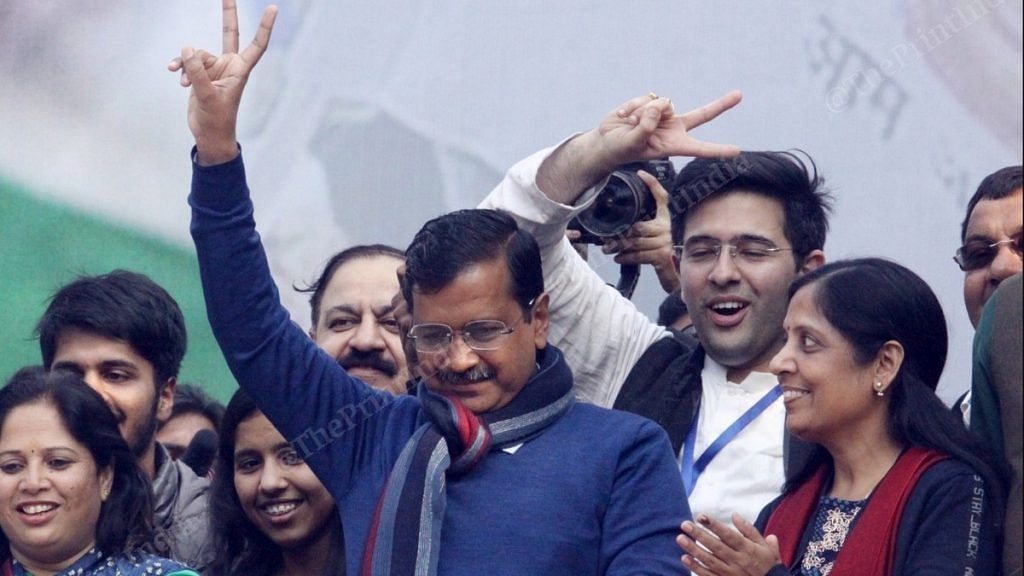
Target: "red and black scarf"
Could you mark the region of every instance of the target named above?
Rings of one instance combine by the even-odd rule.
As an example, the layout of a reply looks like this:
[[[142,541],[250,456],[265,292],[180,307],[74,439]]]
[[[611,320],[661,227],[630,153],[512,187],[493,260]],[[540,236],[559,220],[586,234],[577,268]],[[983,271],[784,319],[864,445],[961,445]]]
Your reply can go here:
[[[511,403],[494,412],[477,416],[458,401],[430,392],[422,382],[416,392],[429,421],[418,429],[406,444],[392,469],[377,505],[364,553],[362,576],[407,576],[436,574],[446,500],[445,493],[446,479],[471,472],[490,450],[519,444],[541,432],[567,412],[574,402],[571,372],[556,348],[549,346],[542,352],[540,369]]]

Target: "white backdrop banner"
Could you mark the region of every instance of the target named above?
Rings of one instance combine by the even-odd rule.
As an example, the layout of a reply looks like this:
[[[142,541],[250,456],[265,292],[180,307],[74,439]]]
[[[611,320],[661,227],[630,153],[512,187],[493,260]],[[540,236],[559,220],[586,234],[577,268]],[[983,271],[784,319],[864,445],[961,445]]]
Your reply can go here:
[[[631,96],[652,91],[672,98],[679,109],[689,109],[732,89],[744,90],[744,103],[697,134],[750,149],[802,149],[811,155],[838,199],[826,252],[830,258],[876,255],[897,260],[921,274],[938,293],[950,321],[951,351],[940,393],[949,401],[968,386],[971,330],[961,299],[962,274],[952,261],[967,200],[985,174],[1022,161],[1022,0],[895,0],[887,2],[738,1],[454,0],[435,2],[283,1],[271,45],[248,84],[239,126],[260,226],[279,287],[297,323],[308,326],[306,300],[290,287],[312,279],[329,254],[353,243],[382,242],[404,247],[423,221],[443,212],[476,205],[514,161],[573,132],[589,129],[608,111]],[[190,250],[186,198],[190,177],[184,91],[164,66],[185,44],[220,51],[220,6],[215,0],[162,2],[86,1],[7,2],[0,3],[0,176],[41,198]],[[663,294],[648,269],[635,298],[652,315]],[[243,44],[252,36],[263,4],[241,1]],[[592,264],[613,281],[616,265],[599,258]],[[39,249],[5,237],[4,251]]]

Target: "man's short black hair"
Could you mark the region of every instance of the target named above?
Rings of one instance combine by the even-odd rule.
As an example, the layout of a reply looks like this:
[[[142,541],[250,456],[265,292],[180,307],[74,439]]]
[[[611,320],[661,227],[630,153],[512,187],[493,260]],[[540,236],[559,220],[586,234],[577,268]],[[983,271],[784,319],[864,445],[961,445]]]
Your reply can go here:
[[[784,234],[792,246],[794,258],[798,266],[812,251],[824,249],[828,226],[828,213],[831,209],[832,199],[824,184],[824,178],[818,174],[815,164],[809,155],[802,153],[807,159],[806,164],[796,153],[785,151],[747,151],[732,159],[694,159],[678,173],[670,195],[671,232],[673,244],[681,244],[685,231],[685,219],[688,211],[711,194],[719,194],[740,190],[752,192],[776,199],[782,204],[785,218]]]
[[[317,280],[303,287],[293,286],[296,291],[310,294],[311,320],[311,327],[315,328],[318,324],[322,299],[327,286],[337,270],[345,264],[358,259],[381,257],[392,257],[400,261],[405,259],[405,253],[397,248],[382,244],[374,244],[370,245],[357,245],[341,251],[333,255],[327,262]]]
[[[448,285],[462,272],[473,265],[504,257],[509,271],[512,295],[524,311],[528,323],[531,319],[529,304],[544,292],[544,286],[539,247],[531,234],[519,228],[515,220],[506,214],[494,210],[468,209],[445,214],[427,222],[416,235],[406,251],[406,271],[402,289],[411,313],[413,306],[413,289],[421,293],[436,293]]]
[[[36,327],[44,366],[48,369],[52,367],[60,336],[66,330],[75,329],[126,343],[154,367],[157,391],[171,378],[176,378],[187,348],[187,338],[184,318],[178,305],[169,293],[145,275],[125,270],[115,270],[107,274],[80,277],[59,289],[51,298],[48,306]]]
[[[1024,176],[1022,176],[1022,165],[1015,165],[1002,168],[984,178],[969,201],[964,219],[961,228],[961,242],[965,241],[968,224],[972,213],[978,203],[982,200],[998,200],[1009,196],[1024,186]]]
[[[179,383],[175,390],[173,407],[169,420],[181,415],[193,413],[206,418],[211,421],[215,429],[219,428],[225,409],[224,405],[206,393],[200,385],[191,383]],[[163,422],[161,427],[167,422]]]

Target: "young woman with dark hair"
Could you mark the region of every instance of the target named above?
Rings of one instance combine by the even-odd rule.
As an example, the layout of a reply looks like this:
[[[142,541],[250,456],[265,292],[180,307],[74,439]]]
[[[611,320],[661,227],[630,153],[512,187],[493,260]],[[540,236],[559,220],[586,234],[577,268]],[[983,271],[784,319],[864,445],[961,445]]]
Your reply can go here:
[[[271,424],[245,392],[237,391],[230,400],[225,411],[219,433],[220,443],[211,495],[211,519],[217,554],[209,573],[215,576],[343,576],[345,572],[342,530],[333,499],[295,450]]]
[[[179,563],[142,552],[141,547],[150,539],[152,510],[150,486],[119,430],[116,419],[101,397],[72,372],[45,372],[41,367],[29,367],[18,371],[0,392],[0,568],[5,576],[73,574],[79,576],[195,575]]]
[[[790,289],[790,301],[784,325],[788,341],[770,363],[784,391],[789,431],[820,446],[815,458],[788,483],[781,497],[764,508],[755,526],[734,514],[735,529],[700,514],[695,522],[685,522],[678,542],[685,552],[683,563],[697,575],[763,574],[836,575],[997,574],[1005,475],[1001,464],[934,394],[947,354],[946,323],[940,304],[928,285],[910,270],[879,258],[830,263],[796,280]]]

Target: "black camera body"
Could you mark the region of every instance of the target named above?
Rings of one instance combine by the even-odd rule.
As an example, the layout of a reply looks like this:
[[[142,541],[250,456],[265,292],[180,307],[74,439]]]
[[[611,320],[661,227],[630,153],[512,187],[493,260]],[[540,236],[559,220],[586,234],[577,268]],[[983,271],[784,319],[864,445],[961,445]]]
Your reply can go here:
[[[568,228],[580,231],[581,237],[575,242],[600,245],[608,239],[623,235],[635,222],[653,219],[656,213],[656,202],[650,190],[637,174],[640,169],[654,176],[666,190],[670,190],[677,175],[674,166],[668,158],[643,162],[631,163],[620,166],[611,174],[606,185],[598,193],[594,203],[570,222]]]

